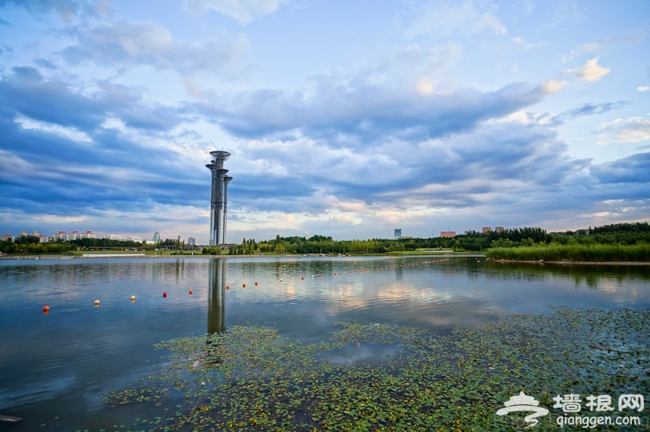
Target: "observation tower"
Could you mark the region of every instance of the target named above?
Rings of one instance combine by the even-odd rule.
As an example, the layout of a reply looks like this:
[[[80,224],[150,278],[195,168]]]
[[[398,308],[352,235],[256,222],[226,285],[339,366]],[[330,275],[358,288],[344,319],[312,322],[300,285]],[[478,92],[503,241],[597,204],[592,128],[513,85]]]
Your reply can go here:
[[[210,246],[217,246],[221,245],[221,249],[225,246],[226,232],[227,189],[229,181],[233,178],[225,175],[229,172],[223,166],[224,162],[231,156],[231,153],[222,150],[210,152],[213,160],[205,166],[211,171],[212,177],[211,200],[210,242]]]

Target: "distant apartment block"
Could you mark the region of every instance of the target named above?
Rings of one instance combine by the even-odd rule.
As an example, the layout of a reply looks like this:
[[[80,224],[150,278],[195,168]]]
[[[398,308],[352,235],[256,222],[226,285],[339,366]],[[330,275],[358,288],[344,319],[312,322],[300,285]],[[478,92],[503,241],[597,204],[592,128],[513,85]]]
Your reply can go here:
[[[41,234],[37,231],[33,231],[30,235],[27,231],[23,230],[17,237],[7,234],[0,236],[0,240],[5,241],[13,241],[19,237],[25,237],[29,236],[38,238],[40,243],[54,242],[59,241],[68,241],[89,238],[96,238],[96,234],[90,230],[83,232],[74,231],[70,232],[60,231],[55,233],[51,236]]]
[[[127,241],[140,242],[142,241],[140,236],[128,236],[126,239]]]
[[[504,227],[495,227],[495,232],[502,232],[504,231]]]
[[[89,238],[96,238],[96,234],[90,230],[82,233],[78,231],[74,231],[70,232],[60,231],[52,235],[51,240],[54,241],[62,240],[63,241],[68,241]]]
[[[456,232],[452,231],[444,231],[440,233],[440,237],[445,238],[452,238],[456,236]]]
[[[492,231],[491,227],[482,227],[482,233],[488,233]]]
[[[189,237],[187,241],[187,244],[193,246],[197,245],[196,244],[196,239],[193,237]]]

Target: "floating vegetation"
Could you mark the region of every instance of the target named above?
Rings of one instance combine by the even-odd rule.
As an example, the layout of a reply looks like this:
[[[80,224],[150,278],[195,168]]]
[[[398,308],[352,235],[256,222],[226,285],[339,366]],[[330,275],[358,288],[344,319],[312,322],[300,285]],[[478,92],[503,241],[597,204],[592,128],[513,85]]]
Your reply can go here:
[[[128,389],[108,391],[102,399],[109,406],[140,402],[176,404],[176,413],[146,422],[148,430],[209,430],[274,431],[351,430],[359,431],[512,430],[525,427],[524,414],[501,417],[495,414],[510,398],[522,391],[535,398],[552,413],[541,420],[534,430],[558,430],[552,417],[562,412],[551,408],[556,394],[611,395],[614,400],[621,394],[650,394],[650,355],[648,351],[650,311],[644,309],[592,310],[560,307],[545,315],[512,315],[478,328],[458,328],[451,335],[438,336],[417,328],[383,324],[337,323],[341,328],[320,344],[305,345],[282,336],[270,328],[251,326],[234,326],[224,333],[165,341],[155,347],[171,351],[172,361],[159,375],[147,377]],[[380,365],[336,365],[327,360],[327,354],[348,345],[353,347],[388,345],[398,348],[398,354]],[[603,415],[598,412],[583,410],[581,416]],[[139,419],[135,428],[139,430],[146,425]]]

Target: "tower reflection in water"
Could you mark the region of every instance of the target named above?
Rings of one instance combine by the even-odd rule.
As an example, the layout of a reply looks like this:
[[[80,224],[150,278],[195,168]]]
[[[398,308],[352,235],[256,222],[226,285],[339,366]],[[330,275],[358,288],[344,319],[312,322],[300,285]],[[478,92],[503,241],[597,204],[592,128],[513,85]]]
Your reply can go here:
[[[225,332],[225,302],[226,260],[222,258],[211,260],[209,267],[209,287],[208,310],[208,333],[211,334]]]

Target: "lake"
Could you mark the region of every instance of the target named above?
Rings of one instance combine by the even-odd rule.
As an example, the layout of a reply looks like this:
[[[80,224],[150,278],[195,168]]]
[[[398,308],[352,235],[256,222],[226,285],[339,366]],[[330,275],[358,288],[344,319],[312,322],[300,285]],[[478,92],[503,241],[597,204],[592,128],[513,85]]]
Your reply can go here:
[[[281,335],[308,344],[321,342],[337,329],[335,322],[379,323],[418,327],[439,335],[448,335],[456,326],[477,327],[509,314],[549,314],[549,305],[607,309],[650,307],[650,266],[564,266],[488,263],[481,257],[323,257],[210,259],[206,258],[139,258],[0,261],[0,415],[22,417],[19,423],[0,422],[0,430],[25,431],[125,430],[137,419],[159,416],[162,407],[130,405],[114,408],[106,407],[100,398],[107,390],[126,387],[140,378],[156,373],[168,362],[166,351],[154,350],[154,344],[175,338],[217,333],[241,324],[274,328]],[[338,364],[372,364],[391,354],[391,348],[353,347],[336,351],[328,360]],[[42,311],[45,304],[51,308],[47,314]]]

